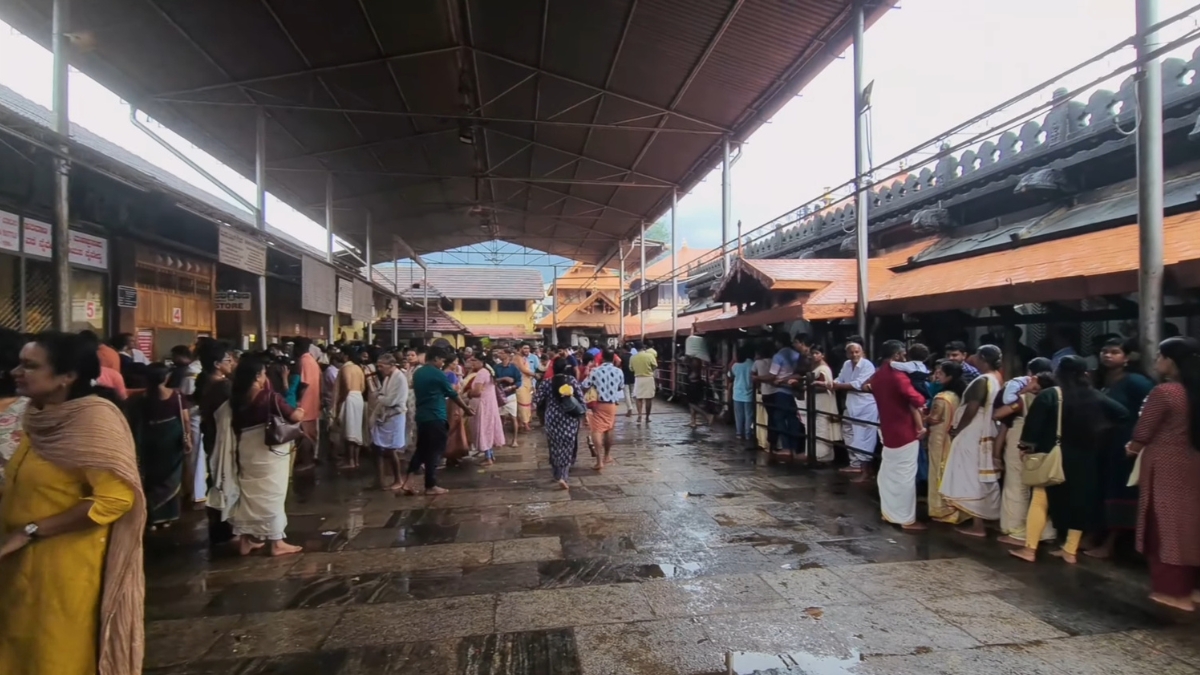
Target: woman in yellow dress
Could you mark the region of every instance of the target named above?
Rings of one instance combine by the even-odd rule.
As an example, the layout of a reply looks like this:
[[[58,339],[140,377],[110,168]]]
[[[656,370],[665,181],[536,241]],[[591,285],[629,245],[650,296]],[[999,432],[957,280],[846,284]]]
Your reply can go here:
[[[939,363],[933,374],[933,380],[941,389],[933,399],[926,420],[926,426],[929,431],[928,450],[929,465],[927,503],[929,517],[934,520],[943,520],[952,519],[956,512],[954,508],[945,503],[940,492],[940,485],[952,441],[949,433],[965,387],[961,364],[947,360]]]
[[[6,469],[4,498],[0,505],[0,671],[7,675],[138,675],[142,668],[144,596],[142,536],[146,520],[146,508],[138,474],[133,438],[123,416],[116,406],[100,396],[92,383],[101,370],[94,346],[73,334],[43,333],[22,349],[20,363],[14,372],[19,393],[30,398],[23,429],[25,435]]]

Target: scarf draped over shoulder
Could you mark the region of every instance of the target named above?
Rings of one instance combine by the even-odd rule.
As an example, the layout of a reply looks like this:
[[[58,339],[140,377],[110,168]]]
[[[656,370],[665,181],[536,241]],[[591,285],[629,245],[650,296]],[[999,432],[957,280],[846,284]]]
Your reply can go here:
[[[66,470],[98,470],[113,474],[135,493],[134,508],[111,525],[101,594],[98,674],[103,675],[137,675],[141,672],[144,649],[144,579],[142,538],[147,516],[144,496],[137,466],[134,442],[125,417],[114,404],[97,396],[87,396],[38,410],[30,404],[23,419],[23,429],[40,457]]]

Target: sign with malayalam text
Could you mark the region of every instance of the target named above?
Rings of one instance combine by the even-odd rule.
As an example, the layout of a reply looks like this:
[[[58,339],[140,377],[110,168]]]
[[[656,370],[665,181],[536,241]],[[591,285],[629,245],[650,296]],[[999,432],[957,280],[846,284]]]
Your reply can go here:
[[[154,359],[153,350],[153,331],[147,330],[140,330],[137,334],[137,348],[150,359]]]
[[[309,256],[304,255],[301,261],[301,309],[327,315],[333,315],[337,310],[337,289],[338,283],[334,268]]]
[[[230,291],[228,292],[217,292],[214,297],[215,307],[216,311],[252,311],[252,300],[251,293],[247,292],[242,292]]]
[[[353,281],[339,277],[337,280],[337,310],[339,313],[350,314],[354,314],[354,286]]]
[[[26,254],[39,257],[50,258],[52,254],[52,226],[48,223],[25,217],[24,224],[23,249]]]
[[[69,263],[100,269],[107,269],[108,265],[107,254],[107,240],[104,238],[71,230],[69,234]]]
[[[257,275],[265,274],[267,251],[267,245],[230,227],[219,228],[218,257],[219,262]]]
[[[3,211],[0,211],[0,249],[11,251],[20,251],[20,236],[19,217],[15,214]]]

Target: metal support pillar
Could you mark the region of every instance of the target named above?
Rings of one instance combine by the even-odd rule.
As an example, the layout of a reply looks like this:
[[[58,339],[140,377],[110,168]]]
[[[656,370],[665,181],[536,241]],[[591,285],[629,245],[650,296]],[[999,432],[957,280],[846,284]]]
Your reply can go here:
[[[366,215],[365,232],[364,252],[366,267],[365,265],[364,275],[368,284],[372,284],[372,251],[371,236],[372,216],[369,210]],[[368,320],[365,333],[367,344],[373,344],[374,340],[373,326],[374,320],[374,309],[372,315]]]
[[[70,163],[64,158],[69,149],[67,141],[70,135],[70,120],[68,106],[69,92],[68,45],[67,36],[69,20],[69,0],[54,0],[52,11],[52,42],[53,64],[52,100],[54,129],[63,141],[60,147],[63,156],[54,160],[54,202],[55,220],[53,228],[51,255],[52,260],[54,301],[53,327],[57,330],[68,331],[72,329],[72,318],[71,273],[69,261],[69,181]]]
[[[1162,20],[1158,0],[1136,0],[1136,29],[1140,37],[1136,45],[1139,64],[1135,82],[1137,106],[1136,150],[1137,172],[1139,252],[1139,346],[1144,358],[1152,358],[1157,352],[1163,320],[1164,245],[1163,240],[1163,135],[1161,65],[1160,58],[1146,59],[1146,55],[1162,46],[1158,31],[1148,33],[1147,29]]]
[[[677,368],[677,343],[678,333],[677,316],[678,274],[676,268],[676,250],[677,236],[676,219],[678,204],[678,189],[672,188],[672,204],[670,216],[670,224],[671,268],[672,272],[671,285],[671,359],[672,363],[671,382],[672,393],[677,391],[676,380]],[[724,175],[728,175],[728,142],[726,138],[725,149],[725,171]],[[728,274],[729,254],[725,253],[726,265],[725,269]],[[726,194],[728,193],[728,180],[724,180],[724,186]],[[726,199],[726,207],[724,217],[727,221],[728,209],[728,203]],[[723,228],[728,224],[723,222]]]
[[[619,291],[618,295],[619,313],[619,342],[625,343],[625,291],[626,287],[625,282],[625,265],[626,253],[621,242],[618,242],[618,250],[619,266],[618,271]]]
[[[427,267],[423,267],[423,275],[422,280],[424,313],[423,324],[423,334],[426,346],[430,344],[431,340],[429,324],[429,301],[430,303],[429,291],[428,272]]]
[[[731,181],[730,143],[729,136],[723,138],[722,159],[722,172],[721,176],[722,202],[721,222],[722,244],[723,273],[728,275],[731,265],[732,257],[730,229],[732,204],[731,199]],[[673,188],[673,206],[677,201],[677,190]],[[672,219],[674,219],[674,205],[672,211]]]
[[[330,265],[333,261],[334,235],[333,223],[334,203],[333,195],[334,191],[333,174],[328,172],[326,179],[325,222],[327,233],[326,260]],[[335,332],[337,316],[337,307],[329,317],[328,324],[328,343],[332,344],[335,340]],[[334,291],[336,299],[337,290],[336,284]],[[335,275],[335,284],[337,283]]]
[[[400,309],[400,297],[398,283],[398,276],[399,274],[397,249],[395,239],[393,239],[392,253],[393,275],[393,288],[394,292],[392,316],[392,347],[398,347],[398,325]]]
[[[554,267],[554,277],[552,283],[552,289],[551,293],[553,301],[552,313],[551,346],[556,348],[559,344],[558,333],[558,315],[560,308],[559,299],[557,293],[558,267],[556,264]]]
[[[868,270],[868,209],[867,149],[865,119],[865,103],[863,95],[864,43],[865,20],[864,15],[864,3],[859,1],[854,9],[853,56],[853,79],[855,102],[854,140],[855,152],[855,199],[857,220],[856,227],[857,294],[856,314],[858,332],[867,342],[867,320],[869,291]],[[864,344],[864,349],[870,348]]]
[[[646,288],[646,261],[645,236],[647,229],[646,223],[642,222],[639,236],[640,246],[640,280],[638,309],[638,313],[640,332],[640,339],[645,349],[645,323],[643,313],[642,301]]]
[[[267,154],[266,147],[266,114],[264,109],[260,108],[256,112],[255,181],[255,224],[259,232],[265,233],[267,229],[266,212],[266,190],[265,186]],[[265,275],[259,275],[257,279],[258,317],[257,325],[258,335],[258,349],[265,350],[268,344],[267,297],[267,284]]]

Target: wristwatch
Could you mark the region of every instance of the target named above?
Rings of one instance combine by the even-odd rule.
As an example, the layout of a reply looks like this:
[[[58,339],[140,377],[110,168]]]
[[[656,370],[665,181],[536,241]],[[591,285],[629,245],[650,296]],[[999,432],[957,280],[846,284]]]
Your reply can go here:
[[[37,538],[39,530],[39,526],[35,523],[28,523],[24,528],[24,534],[31,539]]]

